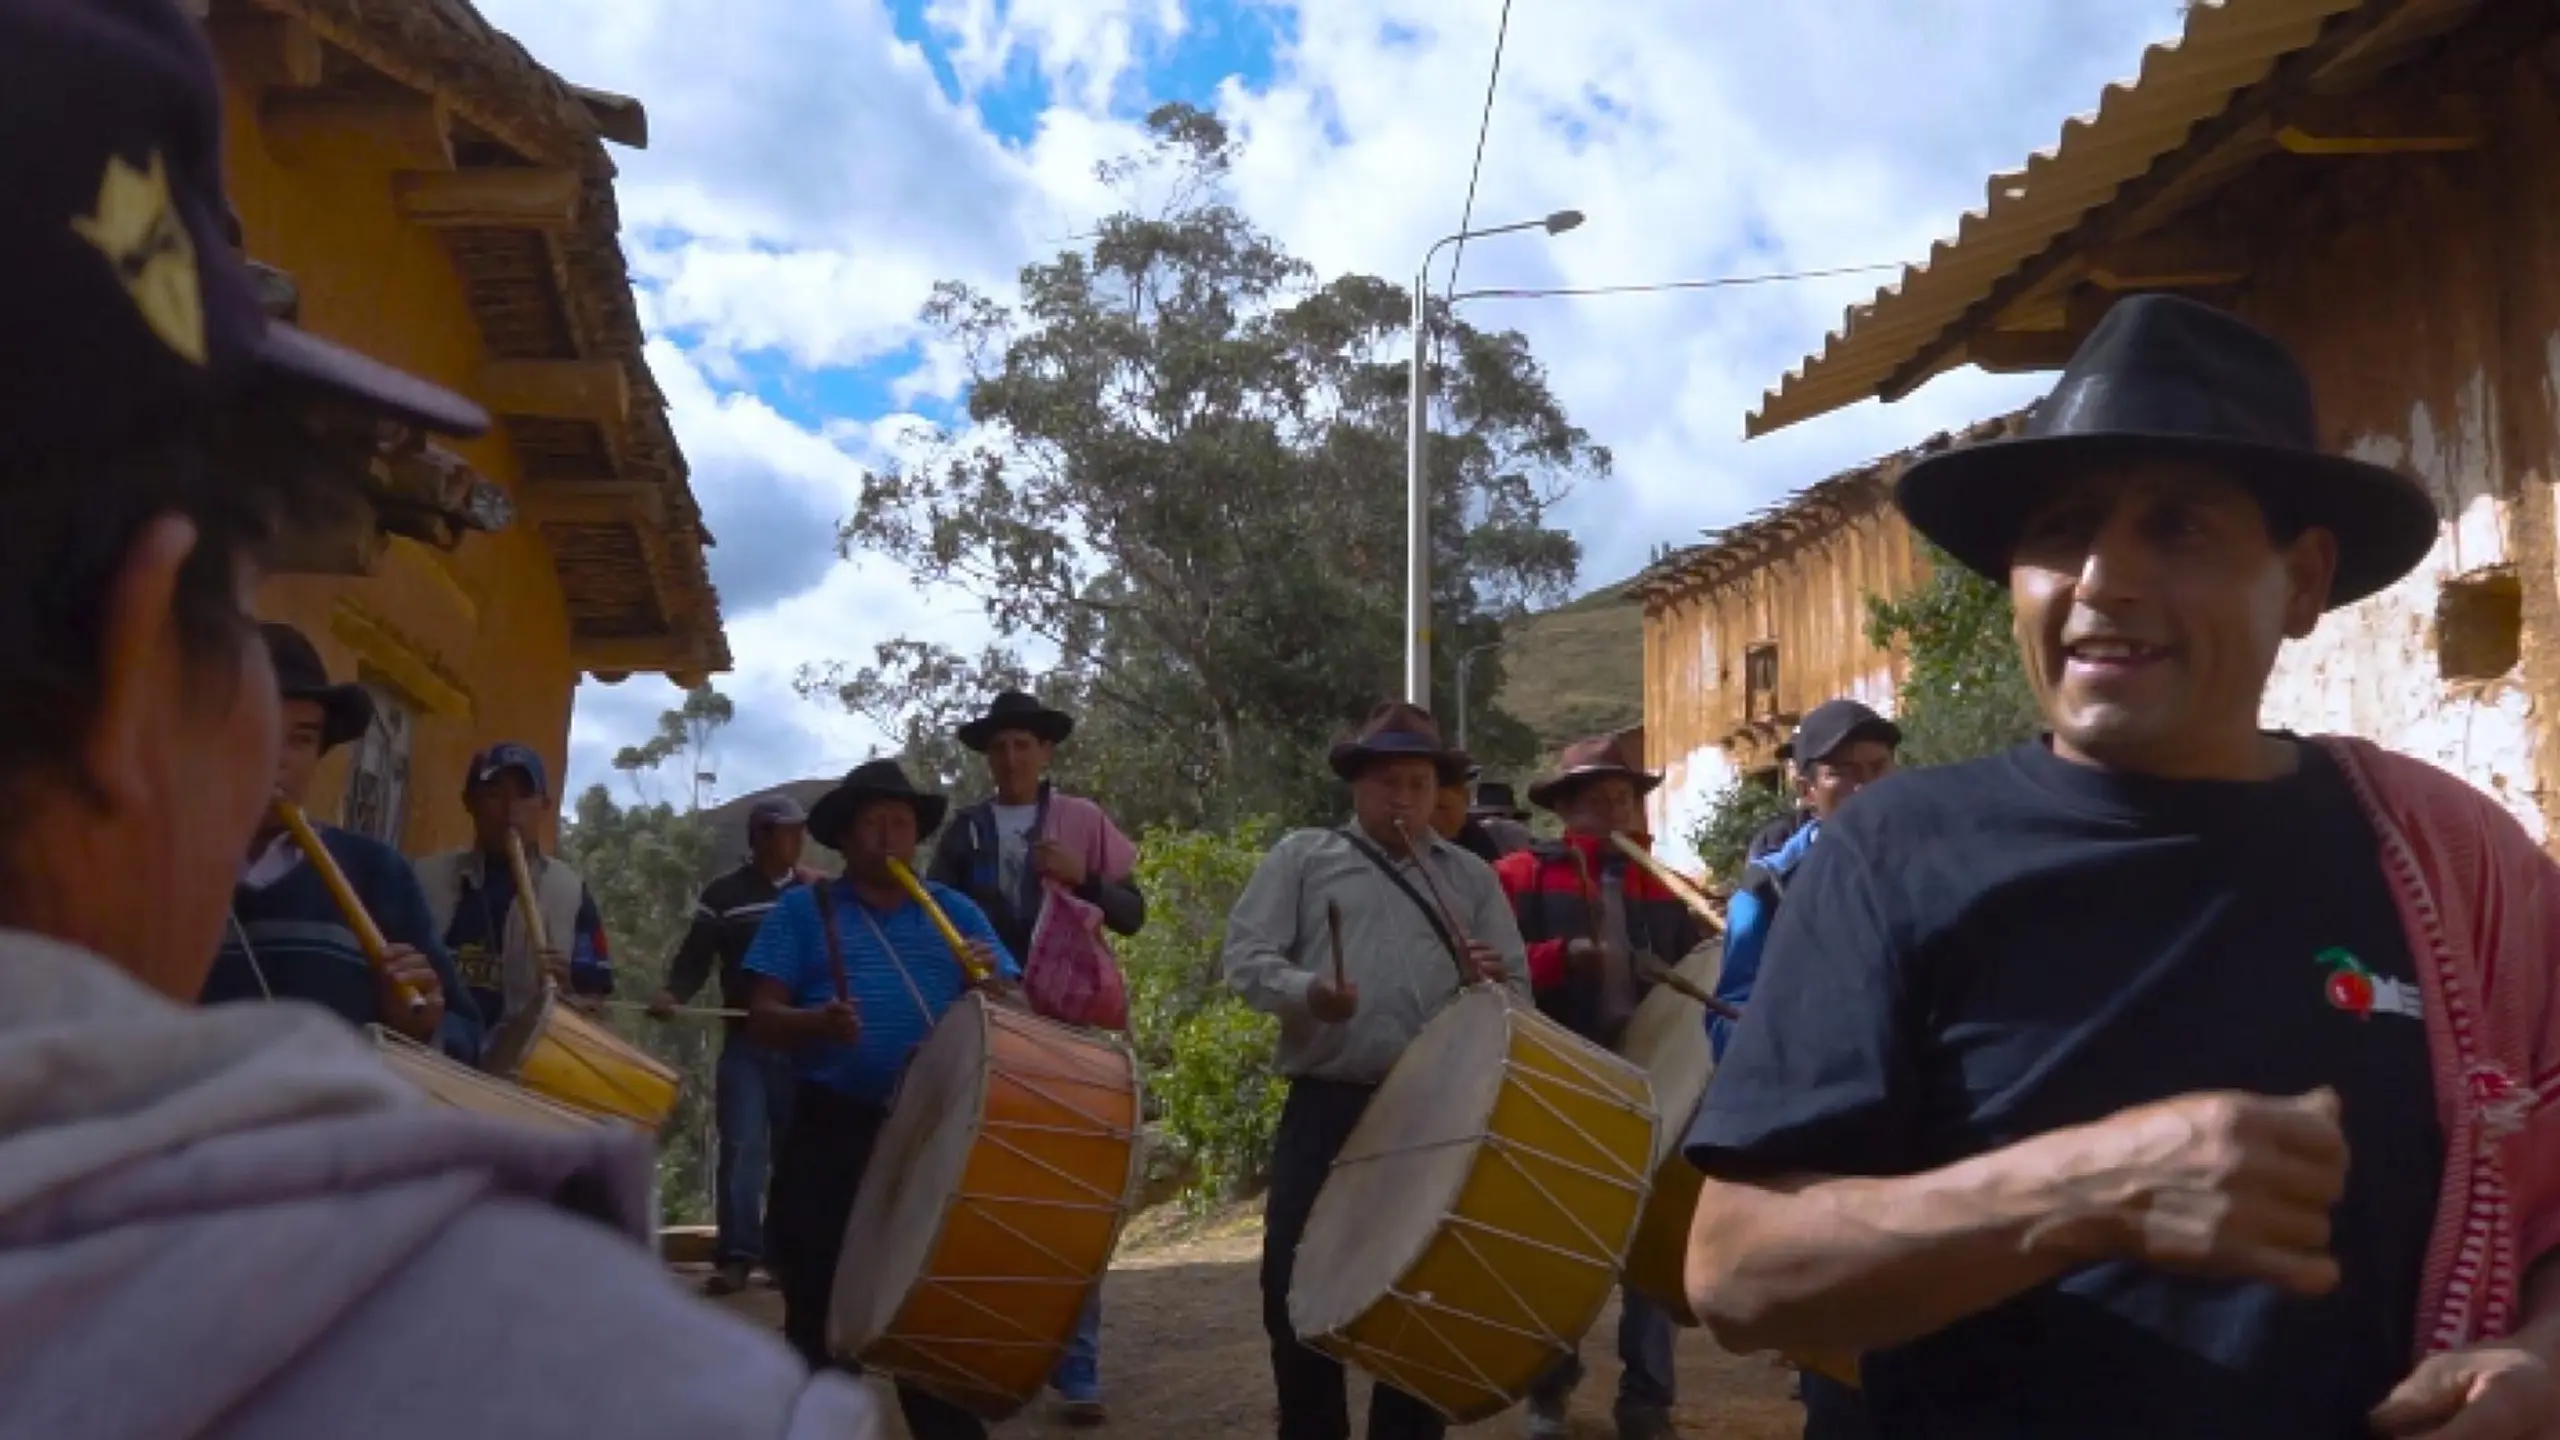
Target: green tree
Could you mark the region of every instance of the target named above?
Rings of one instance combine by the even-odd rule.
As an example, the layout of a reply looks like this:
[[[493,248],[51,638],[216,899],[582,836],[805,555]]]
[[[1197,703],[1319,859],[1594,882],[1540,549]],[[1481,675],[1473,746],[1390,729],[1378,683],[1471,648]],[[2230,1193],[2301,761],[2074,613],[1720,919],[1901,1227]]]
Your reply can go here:
[[[1714,796],[1689,838],[1692,847],[1710,876],[1717,882],[1732,884],[1742,874],[1751,837],[1769,822],[1789,812],[1796,804],[1795,796],[1786,787],[1743,776],[1731,782]]]
[[[621,747],[611,761],[614,768],[626,775],[642,803],[656,802],[655,784],[665,764],[681,760],[680,776],[689,799],[688,810],[700,810],[708,803],[718,777],[712,767],[713,744],[720,730],[735,719],[733,702],[707,682],[688,691],[680,707],[662,712],[654,736],[643,744]]]
[[[956,586],[977,599],[1007,646],[1037,641],[1058,656],[1039,688],[1083,717],[1074,761],[1132,822],[1219,828],[1246,814],[1316,815],[1337,803],[1322,757],[1328,740],[1397,688],[1401,669],[1409,300],[1400,285],[1358,274],[1323,282],[1229,205],[1223,188],[1234,147],[1214,116],[1177,104],[1149,116],[1150,149],[1103,169],[1126,207],[1100,221],[1089,244],[1024,269],[1018,307],[952,282],[936,287],[924,319],[967,358],[971,431],[938,436],[915,460],[871,473],[840,547],[895,559],[925,583]],[[1447,693],[1460,651],[1498,636],[1504,617],[1564,597],[1579,564],[1576,541],[1547,523],[1549,506],[1575,486],[1607,477],[1611,457],[1570,421],[1520,334],[1477,331],[1435,303],[1431,479],[1436,693]],[[807,685],[867,711],[886,703],[940,722],[994,689],[1014,660],[896,643],[863,665],[812,672]],[[1529,736],[1486,709],[1475,728],[1489,762],[1525,763]],[[1498,654],[1479,678],[1479,695],[1499,690]]]
[[[2036,735],[2043,723],[2019,660],[2013,633],[2013,615],[2008,591],[1971,573],[1945,554],[1923,544],[1931,575],[1925,583],[1899,601],[1868,596],[1867,638],[1880,649],[1901,645],[1910,666],[1900,689],[1897,720],[1905,735],[1899,759],[1906,766],[1949,763],[1993,753]]]

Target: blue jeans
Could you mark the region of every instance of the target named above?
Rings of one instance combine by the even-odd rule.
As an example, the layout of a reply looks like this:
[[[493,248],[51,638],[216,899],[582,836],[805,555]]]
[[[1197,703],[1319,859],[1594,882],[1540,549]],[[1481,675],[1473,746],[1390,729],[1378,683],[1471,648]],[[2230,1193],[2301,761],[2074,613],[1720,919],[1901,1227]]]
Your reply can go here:
[[[715,1072],[715,1120],[718,1142],[716,1165],[716,1250],[719,1263],[754,1263],[765,1259],[763,1209],[774,1144],[788,1126],[795,1083],[785,1056],[753,1045],[741,1032],[732,1032],[724,1041]]]
[[[1101,1327],[1101,1286],[1098,1282],[1091,1291],[1075,1331],[1051,1376],[1050,1383],[1062,1398],[1071,1401],[1091,1401],[1100,1399],[1099,1364],[1099,1342]]]
[[[1675,1343],[1677,1328],[1668,1315],[1638,1293],[1622,1288],[1617,1347],[1623,1369],[1615,1405],[1619,1411],[1668,1412],[1676,1399]],[[1530,1405],[1550,1413],[1562,1412],[1583,1377],[1584,1369],[1578,1354],[1570,1356],[1530,1387]]]

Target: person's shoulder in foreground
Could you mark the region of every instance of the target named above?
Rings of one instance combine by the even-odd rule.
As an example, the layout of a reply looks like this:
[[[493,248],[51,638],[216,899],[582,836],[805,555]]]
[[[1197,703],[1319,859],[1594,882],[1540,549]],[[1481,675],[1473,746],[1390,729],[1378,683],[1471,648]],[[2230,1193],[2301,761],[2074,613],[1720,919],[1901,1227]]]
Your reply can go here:
[[[371,1437],[878,1436],[870,1396],[838,1376],[813,1380],[779,1341],[684,1294],[648,1253],[650,1161],[642,1141],[606,1128],[569,1136],[531,1131],[425,1104],[327,1015],[292,1004],[187,1011],[156,997],[86,952],[20,932],[0,932],[0,1089],[53,1098],[15,1112],[0,1134],[0,1232],[12,1255],[0,1269],[0,1327],[22,1338],[0,1361],[0,1408],[27,1434],[294,1436],[361,1433]]]

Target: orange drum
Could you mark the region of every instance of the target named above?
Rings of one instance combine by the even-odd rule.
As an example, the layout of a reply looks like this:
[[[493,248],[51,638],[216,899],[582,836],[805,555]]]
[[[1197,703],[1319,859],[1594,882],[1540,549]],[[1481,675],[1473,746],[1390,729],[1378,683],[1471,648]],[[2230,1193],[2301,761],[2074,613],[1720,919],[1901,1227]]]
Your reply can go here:
[[[850,1216],[832,1293],[829,1348],[995,1421],[1010,1415],[1039,1395],[1107,1265],[1141,1178],[1139,1079],[1133,1054],[1116,1040],[997,1005],[973,991],[947,1011],[910,1062],[876,1144]]]

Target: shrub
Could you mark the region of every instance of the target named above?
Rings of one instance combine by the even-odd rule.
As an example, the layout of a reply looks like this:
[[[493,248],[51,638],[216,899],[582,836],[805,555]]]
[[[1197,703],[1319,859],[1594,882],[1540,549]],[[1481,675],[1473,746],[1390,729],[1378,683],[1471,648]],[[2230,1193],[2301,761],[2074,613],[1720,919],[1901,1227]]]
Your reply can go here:
[[[1796,802],[1787,789],[1748,778],[1736,778],[1714,797],[1689,838],[1694,851],[1715,880],[1729,884],[1741,877],[1750,838],[1770,821],[1790,812]]]

